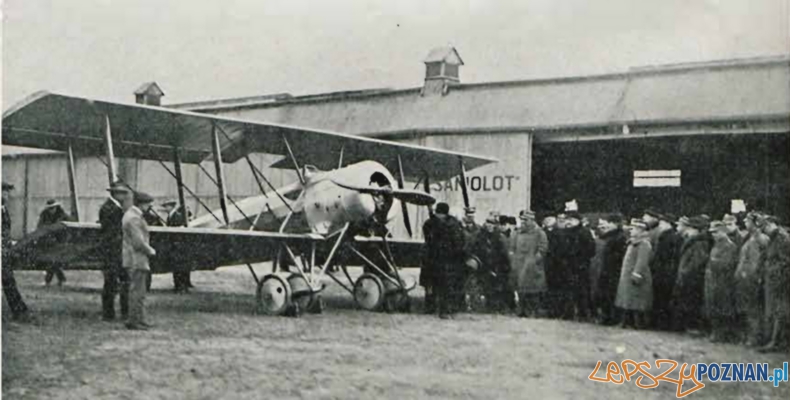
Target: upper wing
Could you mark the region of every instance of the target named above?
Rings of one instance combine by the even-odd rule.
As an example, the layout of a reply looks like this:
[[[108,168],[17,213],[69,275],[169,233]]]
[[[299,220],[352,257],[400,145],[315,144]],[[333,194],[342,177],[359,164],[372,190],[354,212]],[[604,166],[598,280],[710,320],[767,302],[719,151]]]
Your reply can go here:
[[[342,151],[345,165],[364,160],[376,160],[393,171],[398,171],[398,156],[402,161],[405,179],[418,178],[428,171],[432,179],[444,180],[459,173],[459,157],[467,169],[471,169],[497,161],[491,158],[443,150],[379,140],[333,132],[230,118],[160,107],[95,100],[42,92],[38,92],[4,112],[2,143],[9,145],[66,151],[70,144],[76,153],[84,155],[104,155],[105,123],[109,121],[115,155],[119,157],[160,160],[172,160],[174,146],[178,147],[183,162],[198,163],[212,157],[212,130],[217,126],[223,161],[232,163],[252,151],[280,155],[288,155],[285,138],[299,161],[326,170],[337,167],[338,154]],[[286,164],[278,163],[274,166],[291,165],[289,160]]]

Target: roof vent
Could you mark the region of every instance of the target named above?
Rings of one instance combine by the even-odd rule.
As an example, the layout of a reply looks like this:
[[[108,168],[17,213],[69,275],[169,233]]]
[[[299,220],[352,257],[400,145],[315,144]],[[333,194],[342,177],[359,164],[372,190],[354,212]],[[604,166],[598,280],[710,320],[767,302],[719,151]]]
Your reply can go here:
[[[426,66],[425,83],[423,89],[423,94],[446,94],[450,83],[460,83],[459,74],[460,66],[464,64],[460,56],[455,48],[451,46],[445,46],[432,49],[424,61]]]
[[[153,82],[147,82],[143,84],[134,92],[135,96],[135,103],[141,104],[157,106],[161,106],[161,99],[164,95],[164,93],[157,83],[152,81]]]

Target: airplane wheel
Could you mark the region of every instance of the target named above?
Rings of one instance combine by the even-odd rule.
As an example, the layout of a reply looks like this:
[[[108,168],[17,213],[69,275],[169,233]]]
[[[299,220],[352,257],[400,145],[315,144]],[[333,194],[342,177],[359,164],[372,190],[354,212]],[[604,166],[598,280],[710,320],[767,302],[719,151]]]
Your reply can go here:
[[[312,289],[306,279],[302,276],[298,274],[293,274],[287,279],[291,290],[291,299],[293,304],[298,306],[298,309],[302,311],[307,311],[311,309],[311,306],[315,299]]]
[[[257,290],[257,304],[259,312],[266,315],[282,315],[286,313],[291,306],[291,290],[288,281],[282,276],[278,274],[268,274],[261,280]]]
[[[465,304],[467,311],[478,313],[485,312],[487,303],[484,289],[480,281],[476,276],[472,275],[467,280],[464,285],[464,292]]]
[[[369,311],[378,310],[384,300],[384,287],[380,278],[372,274],[364,274],[358,278],[354,285],[354,298],[357,304],[362,308]]]

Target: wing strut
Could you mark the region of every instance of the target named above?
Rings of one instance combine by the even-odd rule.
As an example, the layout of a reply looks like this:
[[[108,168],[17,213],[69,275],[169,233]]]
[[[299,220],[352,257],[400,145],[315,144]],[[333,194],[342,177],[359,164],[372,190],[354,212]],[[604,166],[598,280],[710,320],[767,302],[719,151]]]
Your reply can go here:
[[[80,210],[78,198],[79,198],[77,191],[75,165],[72,147],[69,143],[68,150],[68,173],[69,185],[71,200],[71,214],[72,218],[78,222],[80,221]]]
[[[283,140],[289,155],[294,165],[294,168],[301,183],[303,185],[305,184],[305,180],[299,165],[295,157],[287,138],[283,134],[282,138]]]
[[[185,202],[184,191],[184,187],[182,175],[182,171],[180,153],[177,147],[173,146],[173,156],[175,173],[174,175],[177,185],[177,190],[179,202],[179,205],[184,216],[183,221],[184,226],[187,227],[189,219],[188,214],[187,208]]]
[[[241,214],[247,221],[249,223],[253,226],[255,225],[255,222],[248,216],[244,212],[230,196],[227,196],[227,198],[230,202]],[[219,184],[202,165],[198,163],[197,165],[199,168],[214,185],[219,186]]]
[[[204,203],[202,201],[192,190],[190,190],[188,186],[182,185],[183,189],[187,191],[204,209],[206,209],[209,214],[218,222],[222,225],[222,220],[213,213],[211,209]],[[176,174],[161,161],[158,163],[174,178],[176,178]]]
[[[212,139],[213,161],[214,161],[217,179],[220,205],[226,226],[229,222],[226,200],[226,190],[224,182],[224,177],[222,165],[221,151],[220,146],[216,123],[212,123]]]
[[[115,161],[113,149],[111,127],[109,116],[105,114],[104,116],[105,146],[106,154],[108,159],[107,163],[110,185],[117,180],[117,172],[115,166]]]
[[[344,150],[345,146],[346,145],[343,145],[340,150],[338,163],[338,167],[336,168],[341,169],[343,165]]]

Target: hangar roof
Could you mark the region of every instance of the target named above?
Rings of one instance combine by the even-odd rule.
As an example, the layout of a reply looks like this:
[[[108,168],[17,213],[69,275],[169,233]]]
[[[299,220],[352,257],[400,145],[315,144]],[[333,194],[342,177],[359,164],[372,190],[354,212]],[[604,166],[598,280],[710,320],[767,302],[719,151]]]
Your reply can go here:
[[[421,88],[344,92],[282,98],[263,102],[234,101],[191,103],[175,107],[284,124],[376,136],[389,136],[407,133],[452,131],[516,131],[616,125],[622,123],[679,123],[695,121],[717,121],[790,118],[790,57],[764,57],[757,58],[632,68],[626,72],[602,75],[468,84],[451,84],[446,95],[423,95]]]

